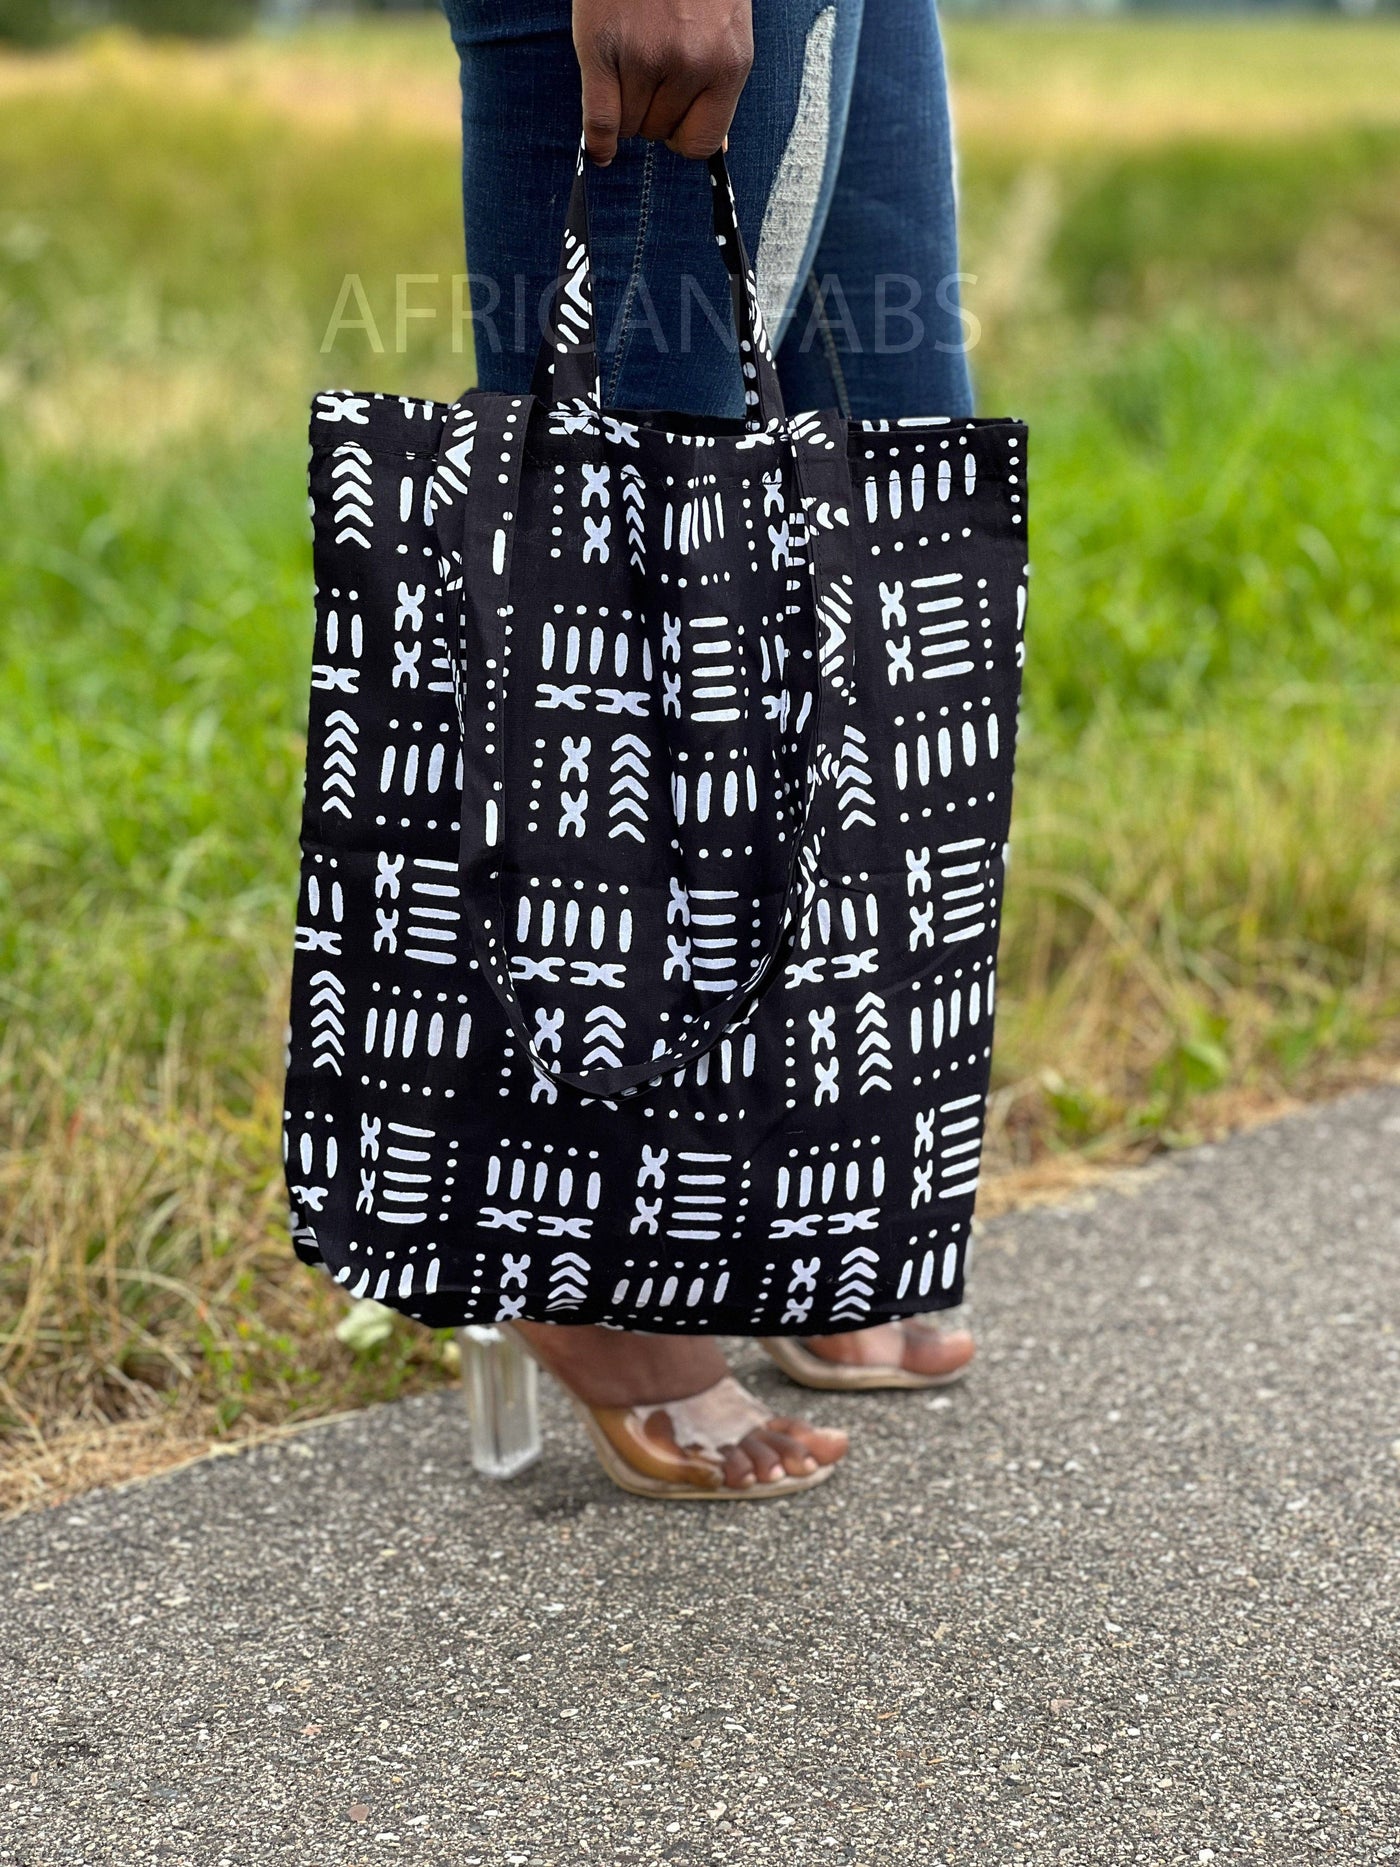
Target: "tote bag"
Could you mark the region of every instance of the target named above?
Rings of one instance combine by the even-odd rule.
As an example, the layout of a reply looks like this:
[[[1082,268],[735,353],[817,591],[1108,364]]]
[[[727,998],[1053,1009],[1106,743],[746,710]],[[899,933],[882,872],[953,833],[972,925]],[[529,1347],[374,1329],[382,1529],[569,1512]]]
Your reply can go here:
[[[785,415],[722,158],[711,163],[715,234],[729,272],[747,414],[734,422],[600,407],[582,161],[570,204],[557,303],[530,396],[469,392],[453,405],[346,393],[317,396],[311,421],[316,621],[285,1112],[285,1156],[294,1249],[345,1286],[437,1327],[515,1318],[741,1334],[830,1333],[960,1302],[986,1104],[1025,607],[1025,431],[1005,420],[848,421],[831,412]]]

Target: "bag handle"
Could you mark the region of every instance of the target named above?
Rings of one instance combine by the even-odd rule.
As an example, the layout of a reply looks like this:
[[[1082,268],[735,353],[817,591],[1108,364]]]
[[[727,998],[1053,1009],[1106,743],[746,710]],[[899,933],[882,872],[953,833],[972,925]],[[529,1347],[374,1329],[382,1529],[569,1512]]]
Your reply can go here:
[[[540,401],[581,403],[594,410],[602,409],[601,380],[596,340],[586,186],[587,157],[581,144],[567,211],[557,285],[551,297],[545,334],[536,361],[531,391]],[[739,226],[736,201],[723,153],[718,151],[708,160],[714,234],[729,279],[732,309],[744,380],[746,429],[753,433],[781,418],[785,410],[759,301],[755,273],[750,263]]]
[[[582,1096],[606,1098],[627,1093],[696,1061],[750,1014],[785,963],[814,897],[823,832],[813,808],[839,732],[828,725],[828,714],[853,704],[849,684],[837,673],[850,597],[829,606],[824,598],[836,582],[850,587],[851,486],[844,423],[835,413],[803,415],[777,441],[791,450],[805,522],[813,634],[827,633],[816,645],[813,704],[802,740],[791,749],[799,768],[801,792],[776,930],[744,983],[690,1023],[685,1039],[647,1059],[613,1067],[569,1072],[540,1052],[516,992],[504,936],[508,918],[502,885],[500,855],[506,832],[505,729],[514,525],[527,429],[538,406],[534,398],[470,392],[456,407],[445,428],[439,455],[437,505],[448,506],[453,490],[463,492],[461,544],[451,548],[457,564],[448,588],[461,593],[464,635],[471,628],[474,639],[459,643],[456,690],[468,685],[485,718],[478,756],[464,757],[461,821],[462,906],[479,965],[505,1014],[512,1035],[543,1077]]]
[[[849,608],[852,494],[844,422],[835,413],[806,415],[787,421],[723,153],[709,159],[714,233],[727,271],[745,386],[745,429],[784,450],[793,462],[804,522],[810,595],[805,605],[816,643],[813,702],[802,738],[787,747],[798,795],[782,898],[773,935],[743,983],[689,1024],[685,1038],[645,1059],[617,1067],[570,1072],[540,1053],[510,975],[500,857],[505,835],[505,690],[509,663],[514,525],[527,431],[540,401],[595,417],[588,427],[603,428],[591,283],[584,152],[581,146],[567,215],[559,284],[529,398],[470,392],[457,403],[444,429],[433,486],[437,508],[462,504],[461,542],[443,541],[456,565],[448,589],[461,593],[463,630],[453,680],[465,737],[463,690],[469,684],[486,717],[479,756],[464,758],[461,822],[462,903],[477,958],[517,1041],[543,1077],[580,1095],[605,1098],[629,1092],[696,1061],[750,1014],[786,960],[814,896],[822,834],[814,808],[819,784],[832,759],[825,704],[850,705],[850,689],[837,671]],[[825,599],[840,583],[846,588],[833,605]]]

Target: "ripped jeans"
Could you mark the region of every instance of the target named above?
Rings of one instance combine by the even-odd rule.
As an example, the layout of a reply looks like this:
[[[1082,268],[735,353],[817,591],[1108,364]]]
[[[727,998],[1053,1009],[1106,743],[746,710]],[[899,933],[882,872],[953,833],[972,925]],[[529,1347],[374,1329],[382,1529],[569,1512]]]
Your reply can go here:
[[[730,132],[728,161],[789,410],[832,407],[853,418],[971,414],[965,316],[959,309],[953,165],[944,62],[933,0],[755,0],[755,63]],[[554,286],[582,115],[568,0],[443,0],[461,62],[466,243],[479,385],[501,393],[527,390],[540,338],[540,306]],[[589,175],[590,225],[604,401],[612,406],[734,416],[742,411],[727,282],[711,237],[707,168],[636,138],[622,144],[611,168]]]

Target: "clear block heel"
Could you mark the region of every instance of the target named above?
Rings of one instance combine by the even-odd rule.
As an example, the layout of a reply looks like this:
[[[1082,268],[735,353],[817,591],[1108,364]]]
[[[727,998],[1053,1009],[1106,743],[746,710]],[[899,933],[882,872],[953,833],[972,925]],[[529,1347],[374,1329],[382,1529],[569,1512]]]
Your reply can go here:
[[[538,1369],[516,1335],[490,1326],[466,1326],[457,1331],[466,1402],[470,1423],[473,1467],[485,1477],[504,1480],[527,1468],[540,1454],[541,1442],[538,1406]]]
[[[785,1496],[814,1487],[833,1476],[835,1463],[815,1464],[815,1469],[739,1486],[725,1483],[725,1448],[737,1447],[751,1430],[772,1424],[782,1428],[793,1423],[778,1419],[730,1375],[696,1394],[679,1399],[633,1405],[589,1405],[557,1373],[553,1375],[588,1433],[604,1471],[622,1490],[651,1499],[735,1501]],[[523,1354],[534,1357],[531,1343],[508,1323],[500,1332]],[[496,1329],[462,1330],[464,1360],[469,1350],[468,1337],[497,1335]]]

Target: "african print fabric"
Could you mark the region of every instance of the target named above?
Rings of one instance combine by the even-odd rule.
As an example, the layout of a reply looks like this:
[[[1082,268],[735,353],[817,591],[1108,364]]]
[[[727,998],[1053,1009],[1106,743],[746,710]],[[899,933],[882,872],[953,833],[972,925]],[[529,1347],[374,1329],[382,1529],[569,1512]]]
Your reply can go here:
[[[469,392],[453,405],[341,393],[318,396],[311,419],[316,618],[284,1147],[295,1249],[346,1288],[439,1326],[519,1317],[713,1333],[829,1333],[960,1302],[986,1105],[1025,608],[1025,430],[1013,421],[846,422],[831,413],[784,415],[721,162],[714,163],[716,231],[731,271],[749,414],[740,423],[607,411],[598,405],[581,185],[572,210],[551,352],[530,397]]]

